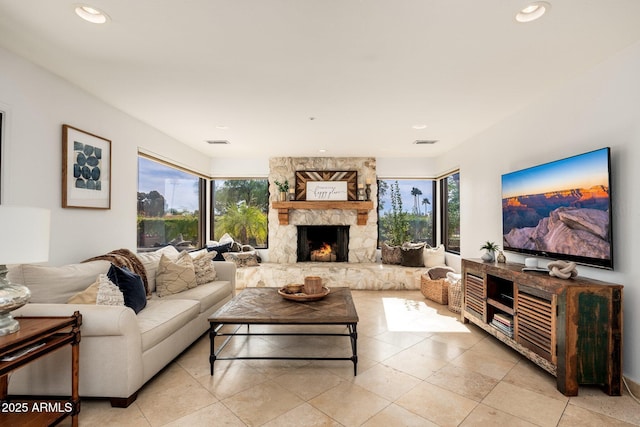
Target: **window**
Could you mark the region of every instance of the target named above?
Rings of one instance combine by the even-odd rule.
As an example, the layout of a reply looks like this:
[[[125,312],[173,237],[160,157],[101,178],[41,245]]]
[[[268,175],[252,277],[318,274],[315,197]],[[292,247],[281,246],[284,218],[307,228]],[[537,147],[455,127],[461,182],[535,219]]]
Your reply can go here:
[[[442,207],[441,213],[442,219],[441,223],[442,239],[447,251],[460,254],[460,225],[459,172],[456,172],[440,179],[441,208]]]
[[[213,208],[211,233],[212,239],[218,241],[226,232],[241,244],[248,244],[256,248],[267,248],[268,223],[267,222],[269,203],[268,180],[264,178],[256,179],[249,178],[247,179],[231,179],[215,180],[211,183],[213,203]]]
[[[179,250],[185,249],[189,250],[203,246],[204,221],[201,215],[205,188],[205,180],[197,175],[167,164],[139,155],[138,160],[137,243],[138,251],[172,244]]]
[[[417,179],[413,180],[397,179],[378,180],[378,232],[379,242],[390,242],[394,244],[401,244],[405,241],[424,242],[432,246],[435,244],[435,233],[433,213],[433,196],[435,192],[435,181],[430,179]]]

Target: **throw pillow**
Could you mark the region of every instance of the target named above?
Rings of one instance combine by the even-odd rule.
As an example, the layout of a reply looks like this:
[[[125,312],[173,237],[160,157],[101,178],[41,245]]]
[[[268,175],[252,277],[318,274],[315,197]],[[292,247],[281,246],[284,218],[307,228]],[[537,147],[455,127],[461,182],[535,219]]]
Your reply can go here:
[[[197,285],[194,266],[192,259],[187,252],[182,252],[175,262],[172,261],[164,255],[161,257],[156,278],[156,290],[158,297],[163,297],[184,291]]]
[[[427,273],[430,279],[433,280],[443,279],[447,277],[447,274],[451,272],[455,272],[454,268],[443,266],[438,266],[440,267],[436,267],[430,268],[427,272]]]
[[[155,280],[160,259],[163,253],[170,259],[174,260],[178,257],[179,253],[174,246],[168,245],[152,252],[144,252],[136,254],[145,268],[150,292],[154,292],[156,287]]]
[[[228,261],[235,262],[237,267],[242,267],[259,266],[256,253],[254,252],[227,252],[223,254],[224,260]]]
[[[424,244],[406,244],[401,247],[401,265],[411,267],[424,267],[424,257],[423,253],[424,249]]]
[[[401,264],[401,248],[398,246],[390,246],[386,243],[382,241],[381,248],[381,255],[382,263],[385,264],[397,265]]]
[[[123,292],[125,306],[132,308],[137,315],[145,306],[147,302],[145,289],[141,278],[129,270],[125,267],[118,267],[112,264],[106,276]]]
[[[123,306],[125,305],[123,292],[113,283],[108,279],[107,275],[101,274],[98,279],[99,283],[98,291],[96,301],[96,305]]]
[[[445,250],[444,245],[440,245],[435,248],[425,247],[424,252],[424,266],[429,267],[441,266],[446,265],[445,260]]]
[[[195,272],[196,282],[197,285],[200,285],[214,281],[216,280],[217,274],[212,260],[216,256],[216,252],[206,252],[196,255],[193,259],[193,263]]]
[[[208,246],[207,249],[210,253],[211,252],[215,251],[217,253],[213,260],[216,261],[224,261],[225,259],[223,255],[224,253],[229,252],[233,242],[229,242],[229,243],[222,244],[215,246]]]
[[[73,295],[67,302],[69,304],[96,304],[97,297],[100,281],[99,283],[99,276],[94,283],[84,290]]]

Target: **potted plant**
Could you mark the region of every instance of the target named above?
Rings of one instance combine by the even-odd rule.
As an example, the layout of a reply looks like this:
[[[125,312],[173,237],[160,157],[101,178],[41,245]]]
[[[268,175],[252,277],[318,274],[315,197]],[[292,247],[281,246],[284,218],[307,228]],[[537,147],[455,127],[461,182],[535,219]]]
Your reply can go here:
[[[287,197],[287,193],[289,189],[289,185],[288,180],[283,181],[285,182],[280,182],[277,180],[273,181],[278,188],[280,201],[286,201]]]
[[[407,214],[403,209],[401,195],[397,180],[390,188],[391,212],[388,216],[389,232],[389,236],[388,245],[385,241],[381,246],[382,263],[387,264],[401,264],[401,245],[409,240],[409,222]]]
[[[496,242],[487,241],[479,248],[485,250],[485,252],[481,257],[482,260],[486,262],[493,262],[495,259],[495,252],[500,250],[500,246],[495,243]]]

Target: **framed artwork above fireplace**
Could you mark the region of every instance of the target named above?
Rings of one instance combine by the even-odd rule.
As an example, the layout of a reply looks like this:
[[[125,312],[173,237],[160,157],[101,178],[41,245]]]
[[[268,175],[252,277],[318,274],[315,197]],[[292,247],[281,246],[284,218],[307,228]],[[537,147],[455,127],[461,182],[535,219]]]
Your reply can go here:
[[[296,171],[295,176],[295,201],[318,200],[307,196],[307,183],[316,181],[327,182],[346,182],[346,200],[353,201],[357,200],[357,171]]]

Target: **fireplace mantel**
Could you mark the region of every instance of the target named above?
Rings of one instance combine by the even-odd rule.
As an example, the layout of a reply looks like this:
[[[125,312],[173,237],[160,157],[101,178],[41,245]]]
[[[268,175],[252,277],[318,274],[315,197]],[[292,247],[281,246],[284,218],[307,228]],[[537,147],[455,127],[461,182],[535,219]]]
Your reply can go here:
[[[357,225],[366,225],[369,211],[373,209],[373,201],[286,201],[282,202],[274,201],[271,206],[278,211],[279,225],[289,225],[289,211],[297,209],[324,209],[322,210],[330,209],[357,210]]]

